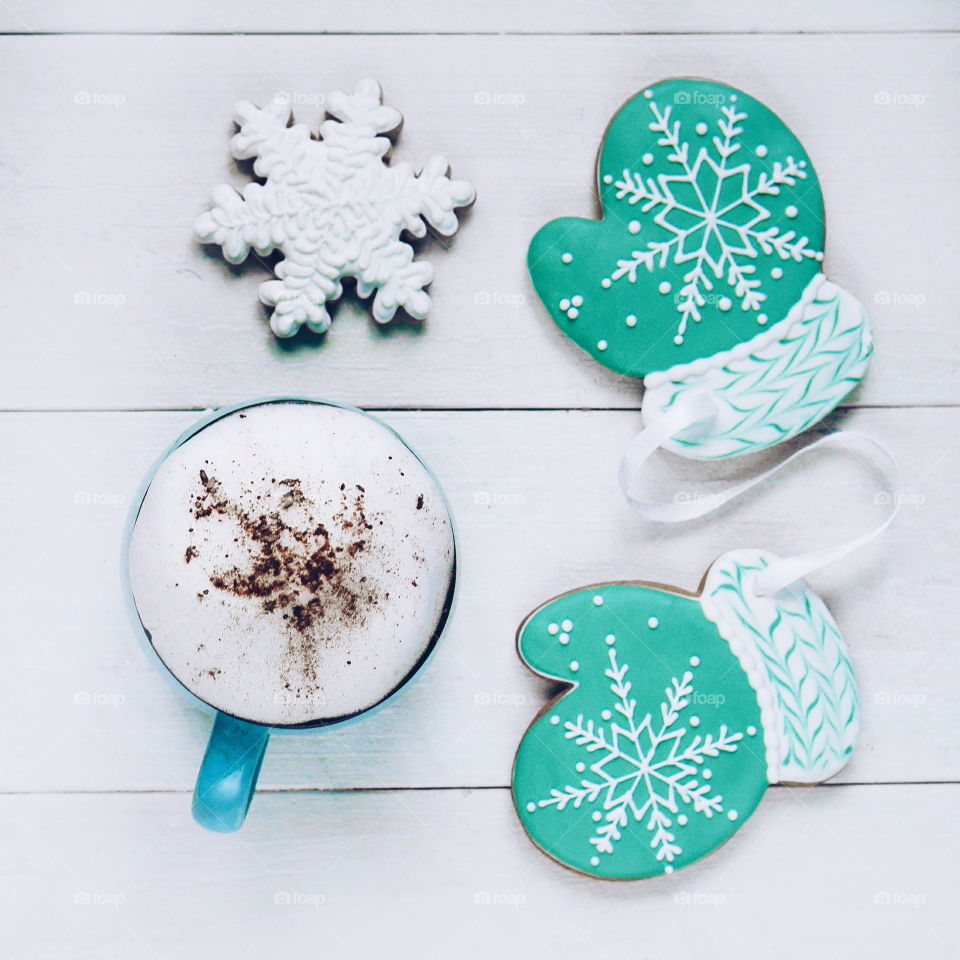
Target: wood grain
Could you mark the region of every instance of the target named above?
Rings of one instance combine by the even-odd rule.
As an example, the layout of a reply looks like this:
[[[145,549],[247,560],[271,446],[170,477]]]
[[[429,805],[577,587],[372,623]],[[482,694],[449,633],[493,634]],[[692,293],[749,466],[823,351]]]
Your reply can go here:
[[[594,215],[593,163],[606,123],[627,96],[660,77],[691,73],[718,77],[750,91],[786,118],[816,161],[828,209],[827,272],[867,304],[877,330],[877,352],[867,382],[852,402],[868,405],[953,404],[958,394],[960,343],[950,265],[960,204],[954,185],[960,134],[952,119],[960,102],[958,38],[943,35],[819,36],[563,37],[0,37],[0,113],[18,133],[0,144],[0,237],[10,252],[3,291],[11,321],[0,363],[0,409],[169,409],[218,405],[257,394],[318,392],[363,406],[383,408],[491,408],[636,407],[639,384],[606,371],[561,335],[536,299],[525,273],[525,247],[538,226],[561,214]],[[318,96],[374,71],[406,119],[397,154],[418,163],[442,151],[456,174],[477,184],[479,201],[448,249],[429,241],[424,252],[436,265],[433,312],[425,327],[376,327],[363,304],[345,300],[325,341],[308,333],[281,343],[270,333],[256,290],[269,272],[256,262],[236,269],[191,240],[191,225],[217,182],[247,180],[227,156],[233,103],[241,96],[261,102],[280,90],[290,94],[302,119],[319,119]]]
[[[0,14],[0,230],[6,339],[0,358],[0,626],[7,661],[0,675],[0,901],[0,954],[20,958],[187,960],[220,956],[457,957],[763,958],[957,956],[958,834],[953,828],[960,786],[957,614],[960,539],[955,478],[960,470],[960,340],[952,266],[956,252],[960,10],[951,0],[776,3],[612,0],[601,3],[308,3],[172,0],[163,4],[5,0]],[[864,530],[887,509],[866,465],[833,453],[814,457],[703,523],[663,529],[637,521],[614,488],[615,463],[638,426],[639,385],[605,371],[561,337],[537,302],[523,268],[529,236],[552,216],[596,216],[592,185],[595,154],[609,117],[637,89],[664,76],[693,74],[721,79],[766,101],[800,136],[817,165],[828,212],[827,273],[865,302],[876,328],[877,352],[864,387],[823,426],[860,429],[890,446],[904,469],[904,499],[894,527],[870,548],[813,578],[847,636],[863,697],[863,734],[853,761],[832,786],[770,789],[755,816],[716,854],[671,878],[632,884],[597,883],[557,867],[524,838],[506,790],[515,743],[553,688],[522,668],[512,646],[515,628],[530,608],[562,590],[597,580],[647,577],[694,589],[710,560],[733,546],[810,549]],[[382,410],[440,476],[458,520],[463,572],[453,624],[421,676],[380,712],[332,731],[274,737],[247,826],[234,836],[208,835],[190,821],[189,796],[211,716],[186,698],[137,636],[123,601],[121,543],[126,515],[148,465],[205,407],[272,394],[322,396]],[[300,120],[318,121],[324,93],[373,73],[407,119],[395,155],[419,165],[436,152],[479,188],[479,201],[449,248],[428,240],[422,253],[435,264],[434,312],[424,328],[375,328],[363,304],[345,297],[328,337],[275,341],[256,297],[266,266],[232,267],[192,242],[190,228],[215,183],[249,180],[227,155],[233,102],[288,92]],[[653,488],[689,496],[718,488],[731,470],[664,458],[649,471]]]
[[[90,0],[82,4],[51,0],[40,4],[19,0],[6,0],[0,11],[0,30],[18,33],[120,32],[131,33],[348,33],[371,34],[503,33],[620,34],[640,33],[783,32],[826,33],[853,31],[924,31],[957,29],[960,23],[955,5],[946,0],[925,0],[907,5],[893,0],[848,0],[842,4],[827,0],[806,0],[802,3],[766,3],[761,0],[729,0],[721,6],[706,0],[680,0],[667,4],[653,0],[606,0],[602,3],[584,3],[580,0],[555,0],[547,12],[536,5],[494,0],[481,4],[422,0],[416,3],[387,3],[369,0],[340,5],[319,5],[303,0],[279,3],[175,0],[157,6],[111,0]]]
[[[19,866],[0,877],[9,956],[39,956],[38,942],[51,960],[81,957],[168,960],[319,954],[355,960],[370,957],[633,957],[696,960],[723,958],[805,960],[811,957],[952,957],[960,950],[954,907],[960,891],[955,863],[960,851],[956,831],[949,830],[960,796],[958,785],[895,786],[804,789],[777,788],[768,792],[754,816],[720,851],[672,877],[625,883],[600,882],[568,872],[538,852],[522,833],[506,790],[279,794],[258,796],[243,832],[227,836],[201,832],[191,823],[185,795],[0,797],[0,833],[6,860]]]

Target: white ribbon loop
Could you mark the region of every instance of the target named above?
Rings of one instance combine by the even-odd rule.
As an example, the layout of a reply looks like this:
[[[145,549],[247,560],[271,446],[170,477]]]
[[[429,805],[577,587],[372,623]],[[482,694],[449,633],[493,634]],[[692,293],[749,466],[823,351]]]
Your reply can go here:
[[[641,497],[636,489],[642,466],[665,441],[691,425],[707,421],[716,413],[716,407],[706,392],[681,398],[676,406],[643,430],[628,446],[619,466],[619,483],[624,495],[633,508],[647,520],[664,523],[678,523],[704,516],[762,483],[794,461],[817,449],[835,447],[847,452],[867,452],[879,459],[883,468],[875,471],[889,495],[890,511],[881,523],[859,536],[831,547],[783,558],[771,564],[755,581],[755,592],[761,596],[771,595],[814,571],[845,557],[869,543],[889,527],[899,510],[901,477],[895,458],[885,446],[868,436],[854,431],[839,431],[822,437],[801,448],[769,469],[710,496],[681,502],[655,503]]]

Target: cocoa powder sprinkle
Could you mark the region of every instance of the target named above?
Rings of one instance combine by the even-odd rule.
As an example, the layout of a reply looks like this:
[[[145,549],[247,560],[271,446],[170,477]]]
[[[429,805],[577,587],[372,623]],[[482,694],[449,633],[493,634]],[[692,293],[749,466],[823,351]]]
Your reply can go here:
[[[226,494],[213,472],[200,469],[198,489],[190,498],[191,514],[197,522],[194,536],[203,540],[204,522],[230,520],[240,529],[229,562],[209,572],[209,583],[217,592],[256,600],[263,615],[281,623],[287,635],[288,672],[299,693],[312,694],[318,687],[314,664],[317,645],[331,643],[341,634],[364,624],[367,611],[379,603],[376,583],[363,576],[356,559],[373,548],[368,532],[374,529],[371,519],[382,525],[380,516],[367,517],[364,488],[357,483],[350,492],[344,483],[322,510],[306,495],[298,478],[271,479],[272,486],[260,497],[243,502]],[[198,546],[193,542],[186,549],[183,560],[188,564],[201,554]],[[306,679],[309,689],[300,687]]]

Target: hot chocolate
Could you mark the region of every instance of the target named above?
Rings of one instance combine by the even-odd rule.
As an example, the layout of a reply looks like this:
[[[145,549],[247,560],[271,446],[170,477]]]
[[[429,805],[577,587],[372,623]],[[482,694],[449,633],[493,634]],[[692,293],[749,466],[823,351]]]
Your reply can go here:
[[[178,446],[160,466],[148,488],[130,542],[130,576],[139,616],[158,655],[183,685],[212,707],[244,720],[276,727],[330,723],[361,712],[384,700],[419,667],[443,627],[456,574],[452,524],[442,492],[427,469],[395,433],[363,412],[323,403],[278,401],[241,408],[218,418]]]

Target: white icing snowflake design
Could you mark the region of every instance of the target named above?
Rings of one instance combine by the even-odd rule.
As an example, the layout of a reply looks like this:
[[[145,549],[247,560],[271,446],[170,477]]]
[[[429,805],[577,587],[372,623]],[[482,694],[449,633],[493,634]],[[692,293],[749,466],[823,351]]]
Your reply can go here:
[[[738,141],[748,114],[737,109],[735,104],[721,106],[715,135],[691,157],[690,141],[682,139],[681,120],[672,120],[672,106],[661,109],[651,98],[648,104],[653,117],[649,129],[660,134],[656,144],[668,151],[666,160],[676,172],[652,177],[626,169],[614,184],[616,197],[646,213],[656,211],[653,221],[673,235],[669,239],[648,242],[644,250],[634,250],[629,259],[618,260],[616,269],[601,282],[606,287],[623,278],[635,283],[639,267],[651,272],[670,263],[690,265],[675,298],[680,318],[674,342],[681,343],[689,321],[699,322],[707,294],[714,289],[715,281],[724,280],[744,310],[759,312],[766,298],[755,262],[760,255],[786,261],[823,260],[823,253],[809,246],[809,238],[779,224],[765,225],[773,213],[764,204],[764,197],[779,196],[782,189],[807,178],[807,161],[789,157],[773,162],[770,172],[755,172],[748,161],[730,165],[743,145]],[[717,299],[720,310],[729,310],[733,304],[728,297]],[[708,126],[701,121],[695,133],[705,137]],[[785,207],[786,218],[797,216],[796,206]],[[655,161],[651,153],[642,158],[647,166]],[[767,318],[760,313],[758,321],[765,324]],[[640,226],[631,224],[631,233]]]
[[[636,700],[630,697],[632,685],[627,679],[628,665],[619,666],[615,649],[609,649],[609,668],[604,671],[615,699],[613,711],[603,710],[604,719],[619,715],[607,727],[582,715],[564,723],[564,736],[583,748],[587,754],[600,754],[600,758],[588,766],[594,778],[582,777],[579,784],[551,790],[549,798],[538,801],[537,807],[563,810],[570,803],[576,808],[599,801],[601,809],[592,815],[599,824],[590,840],[597,854],[611,854],[631,818],[645,827],[657,860],[665,863],[665,872],[672,872],[671,862],[683,852],[673,829],[688,822],[688,812],[710,818],[724,811],[721,795],[713,794],[708,773],[700,771],[707,758],[735,752],[743,734],[721,726],[718,733],[687,737],[688,729],[699,725],[699,720],[691,716],[683,726],[683,711],[689,706],[694,687],[692,671],[685,671],[679,679],[672,678],[657,716],[647,713],[639,722],[636,718]],[[586,764],[578,763],[577,770],[587,770]],[[737,817],[735,811],[727,811],[731,820]],[[595,856],[591,864],[598,865],[600,859]]]
[[[426,317],[431,301],[424,288],[434,279],[431,264],[414,260],[414,250],[399,238],[404,231],[422,238],[429,223],[442,236],[454,235],[459,224],[455,210],[474,202],[475,190],[468,182],[449,179],[446,159],[433,156],[418,175],[407,162],[388,166],[385,159],[392,142],[384,135],[400,128],[401,113],[382,104],[380,87],[372,78],[359,82],[353,95],[337,91],[327,97],[328,119],[320,125],[320,140],[303,122],[288,126],[292,112],[287,98],[276,98],[262,109],[242,100],[234,109],[239,131],[231,140],[232,155],[238,159],[255,158],[254,173],[267,182],[247,184],[241,197],[232,187],[223,184],[213,189],[213,208],[198,218],[194,228],[198,241],[220,245],[228,262],[242,263],[252,246],[261,257],[279,249],[285,258],[275,268],[276,279],[261,284],[261,302],[274,308],[269,324],[278,337],[292,336],[304,324],[318,333],[331,325],[326,303],[342,296],[341,278],[355,277],[359,296],[367,298],[375,291],[372,316],[380,323],[390,322],[399,307],[418,320]]]

